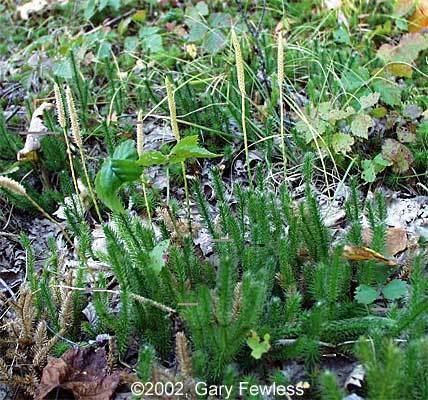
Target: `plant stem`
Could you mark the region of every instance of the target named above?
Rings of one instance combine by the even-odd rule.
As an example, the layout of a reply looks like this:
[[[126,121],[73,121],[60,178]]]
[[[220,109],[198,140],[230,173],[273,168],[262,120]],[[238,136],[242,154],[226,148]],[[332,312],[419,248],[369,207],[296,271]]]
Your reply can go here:
[[[141,177],[143,192],[144,199],[145,203],[146,211],[150,225],[153,228],[149,205],[147,193],[146,183],[145,183],[143,175]]]
[[[95,207],[95,208],[99,221],[102,222],[102,219],[100,211],[98,207],[94,193],[91,182],[89,176],[85,161],[85,157],[83,152],[83,148],[80,146],[78,146],[82,163],[82,165],[90,194],[92,200]]]
[[[182,168],[182,172],[183,176],[184,184],[185,195],[187,208],[188,219],[189,233],[192,234],[191,212],[190,207],[189,193],[188,186],[185,164],[184,160],[181,164]]]
[[[246,119],[245,112],[246,114],[245,99],[245,94],[241,92],[241,105],[242,123],[242,127],[244,142],[245,155],[246,161],[246,165],[248,177],[251,186],[252,179],[251,178],[251,173],[249,160],[248,141],[246,125]]]
[[[77,197],[82,209],[82,212],[84,212],[84,205],[82,199],[81,199],[79,190],[76,177],[75,171],[73,163],[70,145],[70,143],[68,139],[67,133],[65,128],[63,128],[63,133],[66,145],[67,153],[71,171],[73,183]]]

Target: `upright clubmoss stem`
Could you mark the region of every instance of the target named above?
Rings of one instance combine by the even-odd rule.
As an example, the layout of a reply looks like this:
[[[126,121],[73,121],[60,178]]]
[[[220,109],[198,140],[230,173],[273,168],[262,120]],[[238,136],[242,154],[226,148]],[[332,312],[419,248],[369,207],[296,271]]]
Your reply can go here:
[[[90,195],[94,205],[99,220],[101,223],[102,219],[98,206],[89,176],[89,174],[86,166],[85,157],[83,149],[83,144],[81,136],[77,113],[73,96],[70,88],[67,86],[66,93],[66,97],[69,114],[71,128],[73,137],[76,144],[78,146],[81,160]]]
[[[241,98],[241,116],[244,145],[247,172],[249,180],[251,184],[251,174],[249,160],[248,141],[246,125],[246,96],[245,83],[244,64],[240,44],[238,39],[234,30],[232,29],[231,33],[233,48],[234,46],[238,86],[240,92]]]

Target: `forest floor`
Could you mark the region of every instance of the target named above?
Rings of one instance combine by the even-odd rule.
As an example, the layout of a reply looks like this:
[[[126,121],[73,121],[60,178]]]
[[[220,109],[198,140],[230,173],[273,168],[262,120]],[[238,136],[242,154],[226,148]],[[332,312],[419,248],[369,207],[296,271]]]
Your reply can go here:
[[[285,0],[231,1],[45,0],[3,1],[0,8],[0,399],[34,398],[102,400],[144,398],[313,399],[384,400],[428,398],[428,289],[426,248],[428,236],[428,1]]]

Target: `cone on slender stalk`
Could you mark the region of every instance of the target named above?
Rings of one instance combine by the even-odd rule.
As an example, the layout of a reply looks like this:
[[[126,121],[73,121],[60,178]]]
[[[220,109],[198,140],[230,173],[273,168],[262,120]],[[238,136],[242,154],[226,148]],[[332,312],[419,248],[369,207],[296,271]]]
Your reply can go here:
[[[139,157],[143,154],[144,150],[144,136],[142,110],[139,110],[137,117],[137,153]],[[144,179],[144,175],[142,173],[141,179],[145,204],[147,214],[150,225],[152,227],[152,222],[148,200],[146,184]]]
[[[284,180],[286,179],[286,167],[287,161],[286,157],[284,129],[284,114],[283,93],[284,71],[284,59],[283,38],[282,31],[278,32],[277,55],[277,76],[279,92],[280,122],[280,129],[281,145],[283,162]]]
[[[171,123],[171,127],[174,135],[178,143],[181,140],[179,132],[177,119],[176,112],[176,106],[172,84],[167,76],[165,79],[165,83],[167,94],[167,98],[169,107]],[[192,233],[191,222],[191,216],[189,194],[186,172],[184,160],[181,164],[182,168],[182,173],[183,177],[185,194],[188,214],[189,230]]]
[[[97,204],[92,186],[87,169],[83,149],[83,144],[81,136],[80,125],[79,127],[78,117],[73,96],[70,87],[67,87],[66,92],[66,97],[69,114],[70,121],[72,133],[74,140],[79,149],[82,165],[87,183],[88,189],[94,205],[99,221],[102,221],[101,214]]]
[[[245,104],[246,96],[245,83],[244,64],[240,44],[233,27],[231,33],[232,43],[234,48],[235,56],[236,69],[237,73],[238,86],[241,96],[241,108],[242,128],[243,132],[244,144],[246,163],[248,178],[251,184],[251,174],[249,160],[248,142],[246,126],[246,109]]]
[[[79,194],[79,190],[76,176],[73,162],[70,144],[67,133],[66,128],[66,124],[65,111],[60,89],[57,83],[55,81],[54,86],[55,101],[57,114],[58,122],[63,131],[63,135],[65,140],[68,158],[70,166],[71,173],[72,175],[72,179],[76,194],[79,200],[82,210],[84,210],[83,202]]]
[[[42,215],[57,226],[58,226],[63,234],[65,239],[72,245],[74,245],[67,233],[62,226],[47,213],[26,191],[25,187],[18,182],[10,178],[4,176],[0,176],[0,189],[6,189],[16,194],[24,197],[38,210],[42,213]]]

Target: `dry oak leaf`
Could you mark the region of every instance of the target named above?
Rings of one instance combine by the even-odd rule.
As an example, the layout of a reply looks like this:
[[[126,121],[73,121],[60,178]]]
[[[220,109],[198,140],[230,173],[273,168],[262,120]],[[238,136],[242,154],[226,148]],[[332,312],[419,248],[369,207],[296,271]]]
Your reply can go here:
[[[396,262],[385,257],[379,253],[367,247],[348,245],[344,245],[342,256],[346,259],[352,261],[374,261],[382,263],[389,266],[396,266],[397,264]]]
[[[407,232],[405,229],[396,227],[386,229],[386,234],[385,253],[390,256],[393,256],[407,249],[408,243]],[[362,232],[363,242],[367,245],[371,244],[372,236],[372,232],[370,228],[365,228]]]
[[[58,388],[71,391],[76,400],[111,400],[120,380],[120,373],[117,371],[111,374],[108,373],[107,358],[105,348],[95,349],[87,348],[83,349],[77,348],[69,349],[61,358],[48,357],[48,364],[44,367],[41,380],[36,392],[36,400],[43,400],[53,389]]]
[[[43,102],[40,106],[36,108],[32,115],[30,123],[28,130],[28,134],[26,136],[26,140],[23,148],[18,152],[17,157],[18,160],[22,160],[27,159],[27,156],[30,156],[32,152],[37,152],[40,148],[40,141],[43,136],[43,132],[47,132],[48,128],[44,124],[43,119],[44,111],[53,108],[53,103]]]

